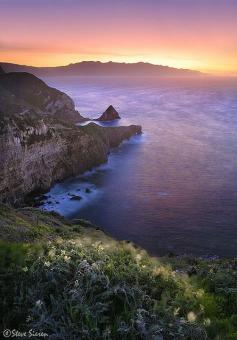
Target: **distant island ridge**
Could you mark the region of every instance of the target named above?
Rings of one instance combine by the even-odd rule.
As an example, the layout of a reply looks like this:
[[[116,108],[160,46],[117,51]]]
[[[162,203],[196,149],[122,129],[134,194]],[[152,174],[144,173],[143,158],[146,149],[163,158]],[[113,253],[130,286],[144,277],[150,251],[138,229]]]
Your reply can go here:
[[[22,65],[11,63],[0,62],[0,66],[7,72],[28,72],[33,74],[37,76],[129,76],[197,76],[204,75],[204,73],[198,71],[192,70],[159,65],[152,64],[143,62],[131,63],[106,62],[94,61],[83,61],[78,63],[70,64],[65,66],[45,67],[38,67],[32,66]]]

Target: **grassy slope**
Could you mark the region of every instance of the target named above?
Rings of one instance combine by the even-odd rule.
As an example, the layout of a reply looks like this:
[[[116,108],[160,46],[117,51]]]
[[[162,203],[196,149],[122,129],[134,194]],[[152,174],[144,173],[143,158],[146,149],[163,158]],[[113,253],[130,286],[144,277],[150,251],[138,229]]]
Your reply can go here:
[[[0,205],[1,245],[0,249],[1,301],[0,310],[4,310],[1,327],[22,330],[32,329],[56,335],[55,339],[201,339],[237,339],[237,260],[205,260],[187,257],[177,258],[152,258],[143,250],[128,243],[115,241],[101,231],[90,227],[86,222],[78,220],[74,225],[55,214],[42,212],[38,210],[29,208],[15,210]]]

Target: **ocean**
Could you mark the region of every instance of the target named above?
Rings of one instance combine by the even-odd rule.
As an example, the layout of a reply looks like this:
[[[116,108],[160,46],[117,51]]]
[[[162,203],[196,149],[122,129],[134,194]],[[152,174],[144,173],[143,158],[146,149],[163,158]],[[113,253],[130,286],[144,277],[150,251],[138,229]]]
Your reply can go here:
[[[143,129],[143,134],[123,143],[120,147],[111,152],[108,163],[82,175],[57,184],[49,192],[50,197],[42,207],[47,210],[54,210],[69,218],[83,218],[91,221],[116,238],[129,240],[145,248],[153,255],[163,255],[171,252],[177,254],[214,255],[231,257],[236,256],[237,244],[237,78],[229,78],[204,76],[193,78],[176,78],[64,77],[43,78],[47,84],[61,90],[71,96],[81,114],[91,118],[97,117],[111,104],[116,108],[122,119],[112,125],[141,124]],[[70,194],[79,194],[83,198],[79,201],[70,201]]]

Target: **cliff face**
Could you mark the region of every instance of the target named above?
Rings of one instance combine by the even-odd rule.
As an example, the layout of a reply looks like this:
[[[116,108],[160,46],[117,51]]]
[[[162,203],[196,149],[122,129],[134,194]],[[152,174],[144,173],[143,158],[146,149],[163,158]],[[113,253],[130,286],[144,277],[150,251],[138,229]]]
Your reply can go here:
[[[25,130],[16,129],[15,127],[9,127],[8,131],[0,136],[0,197],[2,201],[9,201],[15,203],[20,202],[24,196],[33,192],[48,190],[53,183],[66,177],[76,175],[89,169],[106,161],[110,148],[119,145],[124,139],[129,138],[133,135],[141,132],[141,128],[136,126],[113,128],[106,128],[100,127],[92,123],[84,127],[67,127],[54,124],[40,120],[34,126],[27,126]]]
[[[31,83],[26,86],[20,73],[20,83],[22,80],[22,87],[14,82],[12,84],[12,75],[3,82],[4,75],[0,77],[0,183],[0,201],[8,201],[15,204],[22,201],[25,196],[31,193],[39,191],[46,191],[53,183],[66,177],[76,175],[106,161],[110,148],[118,145],[125,139],[137,133],[141,133],[141,127],[136,126],[109,128],[104,128],[92,123],[83,127],[78,127],[67,122],[68,112],[62,108],[72,108],[73,104],[70,98],[56,90],[48,89],[39,80],[39,88],[35,85],[35,89],[29,88]],[[58,118],[58,107],[66,114]],[[51,92],[46,103],[44,98],[47,91]],[[35,101],[38,95],[37,106]],[[28,74],[25,81],[29,79]]]

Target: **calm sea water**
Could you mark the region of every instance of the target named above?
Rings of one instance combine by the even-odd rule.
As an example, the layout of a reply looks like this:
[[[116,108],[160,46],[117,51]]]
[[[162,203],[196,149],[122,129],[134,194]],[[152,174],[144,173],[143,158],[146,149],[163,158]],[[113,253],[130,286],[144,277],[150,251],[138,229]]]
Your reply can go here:
[[[141,124],[144,132],[143,136],[133,138],[112,152],[108,163],[84,175],[58,184],[51,190],[49,201],[43,208],[57,211],[70,218],[78,217],[89,219],[117,238],[131,240],[157,255],[164,254],[170,251],[179,254],[187,253],[232,256],[237,256],[237,79],[212,78],[206,77],[194,79],[154,78],[102,78],[57,77],[44,79],[47,83],[69,94],[74,100],[78,109],[84,116],[96,117],[106,109],[108,105],[113,104],[123,118],[118,124]],[[77,194],[83,197],[81,201],[71,201],[69,194]],[[90,194],[85,192],[86,188],[91,188]]]

